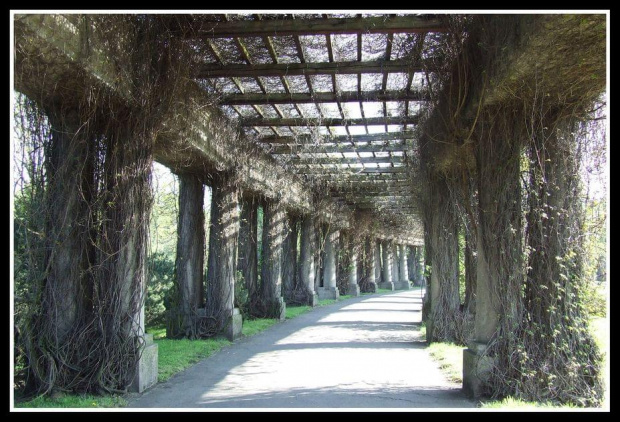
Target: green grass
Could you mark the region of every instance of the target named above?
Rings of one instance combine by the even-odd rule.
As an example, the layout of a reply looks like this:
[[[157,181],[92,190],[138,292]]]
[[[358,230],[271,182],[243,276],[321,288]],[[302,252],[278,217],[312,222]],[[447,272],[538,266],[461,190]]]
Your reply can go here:
[[[339,300],[344,300],[349,299],[353,297],[352,295],[339,295]]]
[[[296,317],[308,311],[313,308],[311,306],[303,305],[305,306],[300,306],[288,307],[287,305],[286,312],[286,319],[291,319]]]
[[[332,304],[337,302],[337,300],[333,299],[320,299],[318,302],[318,306],[324,306]]]
[[[377,293],[390,293],[395,292],[389,289],[382,288],[378,288],[377,291]]]
[[[255,319],[243,320],[242,333],[245,336],[251,336],[256,334],[270,327],[278,322],[278,319],[262,318]]]
[[[529,409],[552,408],[562,408],[569,409],[578,407],[570,404],[560,406],[554,404],[550,402],[543,402],[541,403],[521,400],[509,396],[501,400],[480,402],[480,408],[501,409]]]
[[[166,330],[165,325],[157,325],[159,326],[148,327],[146,328],[146,332],[153,335],[154,340],[163,339],[161,338],[166,338]]]
[[[428,348],[430,354],[439,364],[442,370],[451,381],[458,383],[462,383],[462,369],[463,351],[464,347],[451,343],[431,343]]]
[[[182,339],[174,340],[163,338],[154,341],[158,344],[158,381],[163,382],[167,380],[173,375],[189,367],[195,363],[213,354],[232,342],[224,338],[217,337],[201,340],[194,340]]]
[[[29,401],[15,404],[15,408],[107,408],[122,407],[126,405],[127,401],[123,397],[112,395],[114,396],[72,395],[64,395],[56,398],[44,397],[38,397]]]

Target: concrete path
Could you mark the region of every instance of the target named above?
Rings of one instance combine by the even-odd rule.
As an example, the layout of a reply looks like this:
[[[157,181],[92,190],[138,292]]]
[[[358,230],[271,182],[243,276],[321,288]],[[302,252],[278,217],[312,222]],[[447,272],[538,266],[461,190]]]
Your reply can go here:
[[[431,359],[419,334],[419,326],[421,319],[421,300],[419,291],[403,291],[389,294],[365,296],[314,309],[298,317],[278,324],[259,334],[239,341],[146,392],[140,397],[130,400],[128,407],[143,408],[410,408],[463,408],[476,406],[462,395],[460,385],[448,382],[435,362]]]

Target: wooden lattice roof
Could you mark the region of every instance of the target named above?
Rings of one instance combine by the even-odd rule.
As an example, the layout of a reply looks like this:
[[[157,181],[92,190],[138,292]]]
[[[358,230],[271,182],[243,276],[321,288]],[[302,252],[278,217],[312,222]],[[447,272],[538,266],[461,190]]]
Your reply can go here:
[[[419,214],[414,198],[415,183],[411,175],[411,163],[417,152],[416,130],[420,111],[428,102],[427,82],[440,63],[433,47],[441,43],[447,32],[442,18],[432,15],[353,15],[349,14],[277,15],[242,14],[191,15],[161,15],[168,28],[187,43],[196,53],[196,79],[204,89],[219,99],[218,103],[226,114],[241,126],[246,135],[255,140],[279,162],[310,182],[326,185],[332,197],[356,208],[414,217]]]

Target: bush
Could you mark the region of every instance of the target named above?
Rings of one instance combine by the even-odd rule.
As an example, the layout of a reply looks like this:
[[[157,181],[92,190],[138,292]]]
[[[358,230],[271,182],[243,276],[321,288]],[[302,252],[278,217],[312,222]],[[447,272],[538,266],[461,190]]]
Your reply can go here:
[[[160,324],[165,322],[166,310],[169,306],[170,302],[170,295],[172,294],[173,282],[175,275],[175,263],[173,259],[164,253],[157,252],[150,255],[148,264],[150,269],[149,278],[147,284],[147,293],[145,307],[145,321],[147,326]]]

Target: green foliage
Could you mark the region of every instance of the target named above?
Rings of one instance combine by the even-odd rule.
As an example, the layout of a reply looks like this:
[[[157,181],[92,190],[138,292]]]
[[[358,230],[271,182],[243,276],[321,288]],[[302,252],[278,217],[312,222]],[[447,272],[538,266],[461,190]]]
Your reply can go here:
[[[63,395],[59,397],[40,396],[32,400],[15,404],[15,408],[108,408],[123,407],[128,403],[123,397],[114,395],[110,396],[78,395]]]
[[[218,351],[224,347],[232,343],[224,338],[217,337],[203,340],[195,340],[183,339],[175,340],[163,338],[155,341],[158,346],[158,381],[163,382],[167,380],[173,375],[185,369]]]
[[[145,312],[146,326],[165,322],[165,312],[170,303],[170,296],[173,290],[173,282],[175,275],[175,263],[169,256],[161,252],[155,252],[148,257],[149,278],[147,282],[147,294],[145,306]]]

